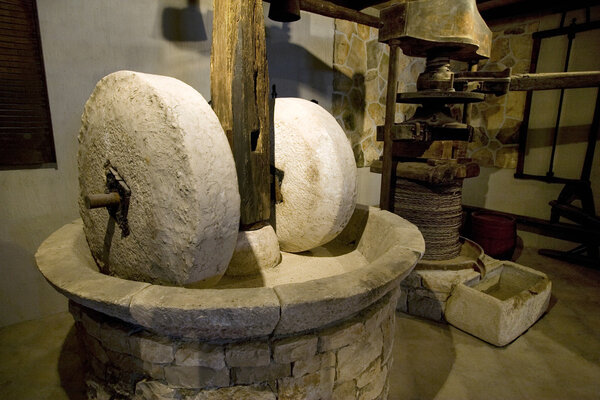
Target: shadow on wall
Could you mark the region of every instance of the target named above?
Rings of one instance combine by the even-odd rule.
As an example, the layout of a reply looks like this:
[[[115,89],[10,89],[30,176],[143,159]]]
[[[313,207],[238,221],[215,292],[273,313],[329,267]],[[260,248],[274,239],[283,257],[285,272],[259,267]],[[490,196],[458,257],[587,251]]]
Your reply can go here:
[[[291,27],[290,23],[272,24],[265,20],[267,53],[270,85],[276,85],[278,97],[303,97],[308,100],[315,98],[327,109],[331,99],[333,68],[301,45],[291,42]],[[165,7],[160,9],[160,36],[180,48],[198,51],[210,57],[213,17],[214,13],[212,9],[205,10],[203,15],[200,5],[202,0],[187,0],[187,7]],[[298,24],[311,25],[310,15],[303,14],[302,20],[294,23]],[[312,37],[304,38],[301,41],[310,41]]]
[[[87,399],[84,372],[84,362],[80,355],[83,350],[77,337],[75,326],[72,326],[67,335],[63,343],[58,362],[58,371],[61,385],[70,400],[82,400]]]
[[[281,27],[271,25],[266,27],[267,54],[270,84],[276,86],[278,97],[302,97],[300,87],[305,86],[309,87],[324,98],[328,98],[331,91],[333,69],[302,46],[291,42],[290,23],[283,23]],[[303,16],[306,20],[310,16]]]
[[[162,14],[161,23],[162,35],[167,40],[175,42],[193,42],[206,41],[208,38],[200,9],[199,0],[188,0],[188,5],[184,8],[167,7],[163,9]]]

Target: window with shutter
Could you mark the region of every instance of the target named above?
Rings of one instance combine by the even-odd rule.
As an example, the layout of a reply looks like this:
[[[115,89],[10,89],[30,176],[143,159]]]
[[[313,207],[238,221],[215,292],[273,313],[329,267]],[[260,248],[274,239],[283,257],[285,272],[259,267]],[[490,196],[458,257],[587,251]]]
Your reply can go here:
[[[56,162],[51,123],[37,12],[35,0],[0,0],[0,168],[14,168],[42,166]]]

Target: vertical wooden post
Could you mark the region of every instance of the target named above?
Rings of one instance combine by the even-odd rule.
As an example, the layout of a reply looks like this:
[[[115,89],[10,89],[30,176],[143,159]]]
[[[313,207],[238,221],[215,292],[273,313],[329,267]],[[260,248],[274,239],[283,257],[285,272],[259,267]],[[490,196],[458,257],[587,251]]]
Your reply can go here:
[[[266,54],[265,32],[262,0],[214,0],[214,11],[211,62],[211,89],[212,105],[227,135],[235,159],[241,200],[241,227],[247,229],[268,220],[270,215],[270,156],[269,135],[270,131],[269,108],[269,87]]]
[[[380,208],[384,210],[394,211],[394,200],[396,175],[393,161],[391,132],[395,119],[398,72],[398,45],[394,43],[389,43],[390,48],[388,78],[386,100],[386,106],[384,128],[384,142],[380,200]]]

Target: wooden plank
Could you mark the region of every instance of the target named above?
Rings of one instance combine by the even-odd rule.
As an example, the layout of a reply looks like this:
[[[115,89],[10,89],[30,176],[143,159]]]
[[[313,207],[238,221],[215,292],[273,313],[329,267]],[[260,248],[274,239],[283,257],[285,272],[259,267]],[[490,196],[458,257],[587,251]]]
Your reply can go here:
[[[45,94],[46,92],[42,90],[37,92],[33,91],[29,91],[23,90],[20,91],[16,90],[6,90],[6,88],[2,88],[0,91],[0,98],[2,101],[0,104],[0,109],[2,109],[4,105],[19,104],[46,104],[47,100],[44,96],[40,96],[40,94]]]
[[[477,7],[480,12],[484,12],[491,9],[502,7],[514,4],[521,3],[525,2],[527,0],[489,0],[487,1],[482,1],[484,2],[479,1]]]
[[[14,109],[16,108],[9,109],[0,104],[0,117],[13,117],[17,118],[24,117],[42,117],[47,118],[47,113],[45,107],[39,106],[35,108],[21,109]]]
[[[23,7],[32,8],[34,0],[1,0],[3,4],[13,5]]]
[[[23,80],[19,80],[14,79],[10,80],[6,80],[2,82],[2,87],[0,87],[0,93],[4,92],[23,91],[27,91],[32,92],[39,93],[43,92],[44,87],[39,81]]]
[[[562,217],[566,218],[574,222],[590,228],[600,230],[600,218],[594,215],[591,215],[587,213],[582,209],[569,204],[562,204],[555,200],[553,200],[548,203],[552,207],[552,211],[558,210],[558,214]]]
[[[0,165],[5,166],[16,166],[31,165],[49,163],[54,163],[56,160],[54,153],[51,136],[47,135],[33,135],[26,137],[22,135],[0,135]]]
[[[0,126],[1,130],[6,133],[7,132],[18,133],[24,131],[29,131],[44,132],[48,130],[45,126],[41,125],[37,125],[37,126],[31,123],[28,124],[20,126],[16,125],[6,126]]]
[[[26,51],[35,50],[39,48],[36,43],[31,40],[28,40],[24,42],[16,42],[12,40],[2,39],[4,38],[0,37],[0,49],[17,49]]]
[[[20,48],[12,46],[7,46],[3,47],[0,43],[0,49],[2,49],[2,54],[10,57],[14,56],[27,57],[38,57],[39,53],[38,49],[34,46],[30,46],[29,48],[25,47]]]
[[[37,11],[33,0],[1,0],[0,7],[0,80],[4,83],[0,89],[0,164],[5,168],[52,163],[56,162],[44,70],[39,34]]]
[[[34,32],[26,33],[20,32],[12,30],[0,28],[0,41],[10,42],[17,43],[31,43],[34,38]]]
[[[24,62],[39,65],[39,61],[37,61],[39,54],[40,53],[36,53],[24,51],[15,54],[14,51],[8,50],[2,53],[3,55],[0,62],[15,62],[20,63]]]
[[[600,21],[592,21],[592,22],[573,25],[569,25],[562,27],[532,33],[532,37],[535,39],[540,39],[571,34],[574,34],[587,31],[589,30],[600,29]]]
[[[6,71],[2,71],[0,67],[0,80],[5,81],[11,80],[18,81],[23,81],[23,79],[33,79],[37,80],[42,79],[43,75],[40,70],[36,73],[29,71],[20,71],[17,69],[7,69]]]
[[[23,20],[25,20],[29,19],[29,15],[24,9],[16,7],[8,8],[10,7],[4,7],[4,6],[0,4],[0,16],[7,17],[15,18]]]
[[[395,180],[396,180],[393,162],[393,154],[392,127],[395,121],[396,95],[397,91],[398,71],[398,58],[399,46],[391,42],[390,47],[388,77],[386,97],[386,110],[384,126],[384,142],[382,172],[380,198],[380,208],[383,210],[393,211],[394,205]]]
[[[345,7],[330,1],[322,0],[299,0],[299,5],[301,10],[321,15],[332,18],[342,19],[377,28],[381,27],[381,22],[379,18],[363,13],[351,8]],[[274,0],[264,0],[270,3]]]
[[[300,0],[300,8],[302,10],[333,18],[346,20],[373,27],[378,29],[381,25],[380,19],[376,17],[351,9],[336,5],[328,1],[318,0]]]
[[[35,34],[35,28],[29,24],[16,24],[2,19],[8,19],[0,17],[0,32],[6,32],[17,35],[24,36],[28,37]]]
[[[25,15],[4,15],[0,11],[0,26],[17,26],[22,27],[25,29],[31,30],[31,23],[30,19]]]
[[[32,5],[30,4],[26,4],[26,2],[22,2],[17,4],[10,4],[3,1],[1,1],[0,4],[0,9],[4,10],[20,12],[24,12],[28,13],[31,12]]]
[[[571,0],[567,1],[561,0],[508,0],[486,1],[478,0],[478,7],[483,18],[489,24],[491,21],[503,18],[522,18],[526,16],[530,16],[538,18],[544,15],[562,13],[566,11],[578,9],[583,9],[587,7],[598,5],[598,0]],[[484,4],[488,4],[488,9],[481,8]]]
[[[16,116],[4,116],[0,115],[0,129],[6,126],[10,126],[17,127],[21,126],[24,127],[39,127],[45,125],[46,118],[39,116],[27,116],[27,119],[15,117]]]
[[[0,67],[5,68],[10,68],[20,70],[40,71],[40,64],[33,59],[17,61],[15,60],[0,59]]]
[[[268,73],[266,59],[265,33],[262,0],[215,0],[211,61],[211,94],[213,107],[228,137],[236,163],[241,200],[241,227],[246,228],[269,220],[270,212],[270,156],[269,135],[270,131]]]
[[[576,72],[521,74],[511,75],[510,91],[550,90],[557,89],[579,88],[600,86],[600,71],[589,71],[585,72]]]
[[[39,111],[44,110],[46,104],[42,102],[37,102],[39,103],[18,103],[4,104],[0,104],[0,112],[2,112],[2,110],[8,111],[9,110],[34,110]]]

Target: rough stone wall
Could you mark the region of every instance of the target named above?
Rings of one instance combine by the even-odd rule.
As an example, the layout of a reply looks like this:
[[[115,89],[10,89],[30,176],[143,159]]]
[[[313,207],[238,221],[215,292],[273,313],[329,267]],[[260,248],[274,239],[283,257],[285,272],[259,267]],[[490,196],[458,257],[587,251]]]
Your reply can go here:
[[[525,106],[526,92],[510,92],[504,96],[487,95],[484,102],[473,105],[471,124],[475,127],[474,141],[468,145],[469,156],[479,162],[481,167],[516,168],[518,153],[519,130],[523,120]],[[491,27],[493,33],[492,52],[489,60],[480,62],[479,71],[501,71],[508,67],[512,68],[512,73],[524,73],[529,72],[533,43],[532,34],[538,31],[539,21],[527,21],[500,25]]]
[[[470,286],[480,282],[480,276],[479,272],[469,269],[455,271],[437,270],[413,270],[401,283],[401,293],[397,305],[397,310],[413,315],[436,321],[445,321],[444,312],[446,307],[446,303],[452,292],[454,286],[460,283],[464,283]]]
[[[335,20],[334,71],[332,112],[350,139],[358,167],[368,166],[382,154],[383,143],[376,141],[376,127],[384,123],[389,47],[378,42],[376,29],[343,20]],[[474,141],[468,146],[468,155],[485,167],[515,168],[518,154],[518,135],[524,113],[526,92],[512,92],[504,96],[488,95],[486,101],[473,106],[471,123],[475,128]],[[492,26],[493,40],[491,58],[480,63],[479,71],[499,71],[511,66],[513,74],[529,72],[533,40],[531,35],[538,30],[539,22],[532,20]],[[416,91],[416,78],[423,70],[426,61],[422,58],[413,58],[399,54],[399,77],[398,92]],[[398,104],[396,111],[396,122],[401,122],[411,117],[417,106]],[[455,67],[466,70],[466,63],[452,63]]]
[[[378,31],[370,27],[343,20],[335,19],[334,60],[333,65],[334,71],[332,109],[333,114],[344,129],[351,142],[358,167],[368,166],[382,154],[383,142],[376,142],[376,126],[384,124],[386,91],[389,59],[389,46],[378,42]],[[405,56],[401,54],[399,59],[400,78],[398,91],[414,91],[416,87],[416,79],[424,67],[424,60]],[[396,121],[400,122],[414,113],[414,106],[407,105],[397,106]]]
[[[395,320],[395,311],[399,289],[395,289],[353,318],[329,328],[296,336],[276,338],[260,338],[248,342],[222,343],[194,342],[159,336],[70,302],[70,309],[76,321],[77,330],[87,358],[88,372],[88,394],[90,399],[128,398],[145,399],[185,399],[189,400],[234,398],[239,399],[386,399],[388,391],[388,372],[391,367]]]

